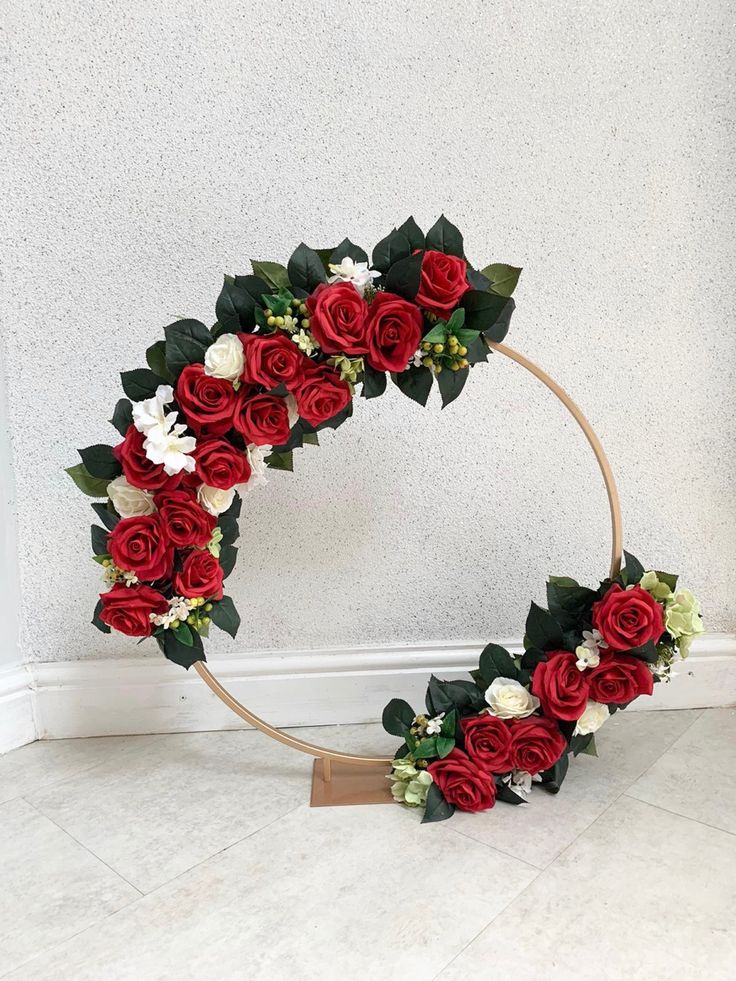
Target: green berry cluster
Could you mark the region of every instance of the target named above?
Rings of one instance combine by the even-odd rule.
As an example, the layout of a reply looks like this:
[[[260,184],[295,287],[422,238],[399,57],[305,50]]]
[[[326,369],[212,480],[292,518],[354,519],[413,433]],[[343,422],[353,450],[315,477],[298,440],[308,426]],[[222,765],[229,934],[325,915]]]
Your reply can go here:
[[[273,309],[265,308],[264,315],[267,326],[287,330],[294,333],[300,329],[308,330],[310,325],[309,312],[305,303],[296,298],[292,298],[284,311],[283,315],[275,315]]]
[[[447,338],[446,343],[432,343],[426,341],[422,343],[421,348],[424,355],[422,362],[424,366],[432,369],[438,375],[444,368],[454,371],[469,367],[469,363],[466,357],[468,348],[461,344],[455,334],[450,334]]]

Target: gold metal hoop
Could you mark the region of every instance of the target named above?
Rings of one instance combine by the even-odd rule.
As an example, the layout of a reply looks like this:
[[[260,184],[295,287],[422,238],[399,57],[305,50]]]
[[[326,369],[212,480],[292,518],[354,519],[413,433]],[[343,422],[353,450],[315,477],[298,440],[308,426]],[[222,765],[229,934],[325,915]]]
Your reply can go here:
[[[530,360],[504,344],[491,342],[489,346],[523,367],[544,384],[568,410],[583,432],[594,453],[605,484],[609,504],[612,534],[610,576],[615,576],[620,569],[622,548],[622,523],[619,499],[611,468],[599,439],[577,405],[563,389],[545,372]],[[309,743],[271,725],[252,713],[230,694],[211,673],[204,662],[198,661],[194,666],[200,676],[216,696],[243,720],[265,734],[291,748],[318,758],[321,762],[322,780],[330,781],[331,763],[370,767],[391,762],[392,757],[358,755],[335,751]]]

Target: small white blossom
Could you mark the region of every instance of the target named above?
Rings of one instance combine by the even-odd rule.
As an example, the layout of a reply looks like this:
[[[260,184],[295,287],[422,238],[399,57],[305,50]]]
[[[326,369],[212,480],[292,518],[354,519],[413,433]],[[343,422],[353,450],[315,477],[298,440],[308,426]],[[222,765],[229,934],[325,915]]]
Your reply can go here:
[[[421,350],[421,348],[416,351],[412,357],[411,364],[415,367],[422,367],[423,359],[426,357],[426,353]]]
[[[608,644],[603,639],[602,635],[596,628],[591,631],[584,630],[582,633],[583,639],[583,646],[597,653],[602,649],[608,648]]]
[[[380,272],[370,269],[367,262],[356,262],[351,258],[346,256],[339,264],[329,264],[329,268],[332,275],[328,277],[328,283],[332,284],[339,281],[352,283],[362,297],[367,286],[371,284],[372,280],[380,277]]]
[[[196,600],[184,598],[180,596],[175,596],[168,600],[169,604],[169,612],[162,614],[151,613],[149,616],[150,621],[157,626],[161,626],[165,629],[169,629],[175,621],[186,621],[189,614],[196,604]]]
[[[575,653],[577,657],[576,665],[579,671],[583,671],[588,668],[597,667],[600,662],[600,656],[597,650],[590,649],[584,645],[581,645],[576,648]]]
[[[298,329],[300,330],[292,335],[292,340],[296,343],[300,350],[304,352],[309,357],[318,347],[312,335],[303,329]]]
[[[103,579],[106,584],[111,585],[118,583],[122,583],[129,587],[139,582],[137,575],[132,571],[120,569],[110,561],[108,565],[103,568]]]
[[[265,459],[272,451],[272,446],[267,444],[260,446],[253,444],[249,444],[247,448],[247,455],[251,468],[251,475],[247,483],[241,486],[244,490],[248,492],[258,487],[264,486],[269,482],[265,475],[267,470]]]
[[[437,716],[428,720],[426,727],[426,731],[427,735],[436,735],[440,733],[442,728],[442,721],[446,713],[442,712]]]

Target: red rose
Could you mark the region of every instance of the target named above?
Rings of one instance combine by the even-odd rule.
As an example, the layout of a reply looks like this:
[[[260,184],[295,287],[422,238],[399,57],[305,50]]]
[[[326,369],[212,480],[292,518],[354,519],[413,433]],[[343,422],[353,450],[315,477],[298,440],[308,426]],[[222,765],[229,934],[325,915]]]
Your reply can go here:
[[[322,350],[329,355],[343,353],[353,356],[366,354],[369,349],[367,337],[366,320],[368,313],[368,306],[365,300],[351,283],[338,282],[329,286],[321,283],[306,301],[310,314],[310,330]]]
[[[167,475],[162,464],[154,464],[147,457],[143,448],[143,444],[146,437],[131,424],[126,433],[123,442],[113,448],[113,453],[121,464],[125,478],[132,486],[148,490],[158,490],[164,488],[174,488],[181,482],[182,474],[171,476]]]
[[[548,659],[537,664],[532,679],[532,692],[539,698],[545,715],[559,719],[571,721],[577,720],[583,713],[588,697],[588,684],[585,674],[576,667],[576,654],[564,651],[549,652]]]
[[[568,746],[565,739],[554,719],[531,716],[524,719],[514,720],[511,725],[511,767],[525,771],[532,775],[548,769],[554,765]]]
[[[288,407],[285,399],[279,396],[267,393],[244,397],[239,404],[234,419],[234,426],[241,433],[248,444],[279,446],[288,442],[291,430]]]
[[[184,560],[182,570],[174,574],[174,588],[177,594],[187,598],[201,597],[218,600],[223,597],[223,570],[219,562],[210,552],[197,550],[189,553]]]
[[[465,259],[435,251],[426,251],[423,256],[419,289],[414,301],[423,308],[445,319],[458,304],[460,299],[471,287],[467,280],[467,264]]]
[[[174,554],[173,548],[164,531],[158,514],[126,518],[119,521],[111,532],[108,539],[108,548],[114,564],[121,569],[134,572],[139,579],[153,581],[167,577],[171,571]]]
[[[600,632],[604,640],[612,650],[630,650],[646,644],[650,641],[657,643],[665,629],[662,607],[647,591],[637,585],[625,590],[615,582],[602,599],[592,605],[592,625]]]
[[[351,390],[347,383],[341,380],[331,368],[323,365],[312,365],[304,374],[299,386],[294,389],[299,415],[314,426],[336,415],[351,402]]]
[[[145,585],[127,586],[119,582],[113,586],[109,592],[100,594],[102,608],[99,615],[100,619],[114,629],[129,636],[146,637],[151,635],[153,626],[150,620],[150,613],[161,614],[169,612],[169,605],[166,599],[160,592]]]
[[[243,379],[246,383],[261,385],[268,389],[272,389],[283,383],[290,390],[298,381],[305,366],[309,364],[309,360],[299,349],[294,342],[281,333],[269,335],[260,335],[240,333],[239,337],[244,348],[244,362]]]
[[[203,364],[189,364],[184,368],[176,384],[176,400],[183,412],[190,428],[196,433],[204,431],[213,435],[222,435],[232,427],[232,421],[237,399],[237,395],[231,382],[225,379],[206,375]]]
[[[193,547],[205,547],[210,541],[218,519],[204,510],[197,502],[191,492],[182,489],[178,491],[159,493],[154,498],[161,522],[169,541],[178,548]]]
[[[446,801],[453,804],[461,810],[473,812],[488,809],[494,806],[496,793],[495,783],[492,775],[480,768],[461,750],[454,748],[447,757],[430,764],[427,768]]]
[[[511,740],[511,732],[509,726],[500,719],[487,713],[461,720],[466,752],[471,759],[490,773],[507,773],[511,768],[510,758]]]
[[[216,438],[199,441],[195,451],[196,473],[204,484],[221,489],[229,489],[237,484],[247,483],[251,475],[251,468],[246,454],[232,446],[228,441],[222,438]]]
[[[636,657],[612,653],[602,655],[598,666],[586,672],[588,677],[590,689],[590,697],[596,701],[606,704],[626,704],[642,694],[653,695],[653,675],[647,665]]]
[[[421,312],[416,305],[392,293],[381,292],[376,294],[370,307],[367,322],[368,362],[375,370],[398,372],[405,370],[411,357],[418,348],[422,336],[423,318]]]

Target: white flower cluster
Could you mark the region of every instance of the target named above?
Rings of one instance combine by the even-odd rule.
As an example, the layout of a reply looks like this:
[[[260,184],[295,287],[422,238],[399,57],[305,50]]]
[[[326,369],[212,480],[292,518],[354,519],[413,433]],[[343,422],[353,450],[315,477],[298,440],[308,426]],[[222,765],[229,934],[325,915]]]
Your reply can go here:
[[[328,283],[332,284],[338,282],[350,282],[355,288],[362,297],[367,287],[372,284],[373,280],[380,277],[380,272],[369,268],[369,264],[365,262],[356,262],[351,258],[346,256],[339,264],[328,264],[331,274],[328,278]]]
[[[116,583],[122,583],[128,586],[134,585],[139,582],[137,575],[132,571],[120,569],[108,558],[103,561],[103,581],[107,584],[112,585]]]
[[[178,596],[174,596],[169,601],[169,611],[164,614],[150,613],[150,621],[157,626],[161,626],[165,629],[170,628],[175,621],[186,621],[192,609],[199,605],[198,600],[185,598]]]
[[[508,785],[511,790],[519,796],[527,800],[531,794],[532,783],[542,781],[541,773],[533,775],[524,770],[515,770],[502,777],[502,782]]]
[[[186,430],[186,425],[175,422],[179,414],[175,411],[166,413],[165,407],[174,400],[173,388],[167,385],[160,385],[153,397],[133,404],[133,421],[136,428],[146,436],[143,446],[147,457],[152,463],[163,466],[167,475],[172,476],[184,471],[193,472],[195,468],[195,460],[191,455],[196,447],[195,437],[183,435]]]

